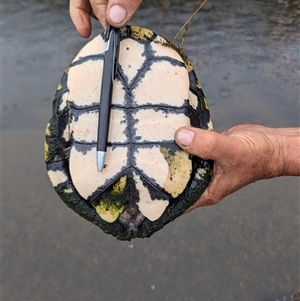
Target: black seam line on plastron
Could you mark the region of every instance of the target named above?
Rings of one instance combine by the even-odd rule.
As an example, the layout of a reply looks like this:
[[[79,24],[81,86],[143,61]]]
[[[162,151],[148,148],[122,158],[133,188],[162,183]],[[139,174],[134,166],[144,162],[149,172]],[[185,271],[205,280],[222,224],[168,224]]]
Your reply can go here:
[[[76,109],[73,109],[72,107],[71,117],[75,119],[72,119],[71,123],[73,123],[73,122],[78,120],[79,116],[86,115],[84,114],[96,113],[94,114],[98,113],[98,110],[95,108]]]
[[[167,200],[171,200],[174,198],[158,184],[156,185],[153,184],[155,180],[153,178],[149,177],[137,168],[135,168],[135,170],[138,174],[139,173],[141,181],[142,181],[143,185],[148,191],[152,200],[159,199]],[[150,186],[153,189],[149,189]]]
[[[72,62],[70,66],[73,67],[84,63],[88,61],[94,61],[103,60],[104,58],[104,54],[97,54],[93,55],[90,55],[82,57],[79,57],[78,60]]]
[[[69,102],[70,106],[71,109],[81,111],[88,110],[99,109],[99,101],[96,101],[94,102],[90,105],[83,106],[77,105],[76,105],[74,100],[70,100]]]
[[[130,92],[135,89],[139,82],[145,77],[147,72],[150,70],[153,63],[158,62],[164,61],[168,62],[172,65],[174,66],[185,67],[184,63],[175,59],[165,56],[155,56],[155,52],[151,46],[151,43],[148,43],[144,44],[144,50],[141,55],[141,56],[146,58],[142,64],[140,69],[138,69],[137,74],[132,78],[130,82],[129,81],[123,69],[119,64],[118,68],[118,72],[119,80],[122,82],[125,89],[125,92]]]
[[[147,103],[147,104],[132,106],[133,105],[127,106],[116,104],[112,104],[112,107],[125,110],[130,108],[131,109],[137,109],[135,110],[142,109],[152,109],[154,108],[158,110],[170,109],[177,110],[181,110],[187,108],[187,105],[183,104],[183,105],[178,107],[165,104],[164,103],[156,104]],[[184,101],[186,101],[185,99]]]
[[[145,142],[133,141],[125,143],[112,142],[108,142],[108,146],[112,148],[113,150],[117,147],[130,147],[130,145],[134,147],[138,147],[144,149],[149,148],[147,149],[151,149],[155,147],[163,147],[164,145],[173,144],[174,144],[174,140],[170,140],[154,141],[148,141],[146,140]],[[137,138],[136,140],[138,140]]]
[[[134,181],[133,176],[133,172],[140,176],[141,182],[142,180],[144,187],[146,181],[147,185],[152,187],[157,193],[161,193],[163,197],[167,200],[175,199],[170,195],[170,194],[157,184],[158,185],[153,185],[154,181],[154,179],[147,177],[138,169],[134,166],[123,168],[120,172],[113,176],[114,177],[108,180],[110,181],[105,183],[105,187],[101,188],[102,187],[98,187],[96,191],[89,196],[88,196],[87,200],[91,201],[99,197],[109,186],[114,185],[116,181],[125,175],[129,176],[131,179],[133,183]],[[149,193],[150,193],[151,199],[155,199],[153,196],[155,193],[152,192],[152,195],[148,188]],[[137,189],[134,182],[135,189],[137,190]]]
[[[184,114],[188,117],[187,112],[191,110],[194,110],[188,102],[187,100],[184,100],[184,104],[180,107],[170,106],[166,104],[157,104],[159,105],[148,104],[133,106],[128,106],[116,104],[112,104],[112,108],[117,110],[122,111],[126,114],[126,118],[128,115],[132,115],[142,110],[151,110],[157,112],[165,113],[167,118],[168,114],[173,114],[177,115],[180,114]],[[73,101],[70,101],[70,108],[72,111],[72,117],[75,119],[72,121],[77,121],[79,116],[86,114],[93,113],[97,113],[98,109],[98,105],[84,106],[79,106],[75,105]]]
[[[89,142],[84,140],[78,140],[74,139],[73,144],[75,144],[84,145],[90,147],[88,146],[92,146],[92,147],[97,145],[97,141],[93,142]]]
[[[122,84],[123,87],[125,91],[125,93],[132,94],[132,91],[138,86],[139,82],[147,76],[147,71],[148,73],[150,69],[151,71],[151,66],[155,64],[153,63],[164,61],[169,63],[174,66],[183,67],[185,68],[185,64],[177,60],[166,57],[152,58],[147,57],[145,61],[142,64],[140,69],[138,69],[137,74],[132,78],[130,82],[129,82],[128,78],[124,72],[122,67],[118,65],[118,78]]]
[[[137,146],[143,148],[152,148],[156,146],[163,147],[164,147],[164,144],[168,145],[169,144],[173,144],[174,140],[151,141],[147,141],[143,142],[136,141],[126,142],[109,142],[108,141],[107,146],[112,148],[113,149],[117,147],[127,147],[130,145]],[[77,143],[79,147],[81,146],[89,148],[96,147],[97,143],[98,142],[89,142],[82,140],[75,140],[74,138],[73,144],[76,149],[75,143],[76,145]]]
[[[136,75],[130,82],[131,83],[128,82],[127,77],[124,73],[124,72],[121,67],[120,70],[120,77],[122,78],[124,83],[126,83],[125,90],[128,91],[133,91],[141,80],[145,77],[147,73],[151,68],[151,67],[154,63],[164,61],[169,63],[174,66],[177,66],[185,68],[185,63],[184,63],[173,58],[172,58],[165,56],[155,56],[155,52],[151,46],[151,44],[147,44],[149,45],[145,45],[143,54],[141,55],[146,57],[146,58],[141,67],[138,71]]]
[[[125,93],[129,90],[128,85],[128,78],[125,74],[121,65],[118,64],[117,69],[117,75],[116,79],[120,81],[122,85],[122,87],[125,91]]]
[[[118,66],[118,74],[120,77],[120,81],[124,84],[123,87],[125,90],[125,97],[127,93],[131,94],[132,92],[136,87],[140,80],[144,78],[147,72],[149,71],[152,64],[148,52],[148,48],[145,44],[144,46],[144,50],[142,54],[140,55],[145,56],[145,59],[141,66],[141,68],[137,71],[136,75],[132,78],[130,82],[129,82],[128,78],[125,73],[121,66]]]
[[[87,108],[79,109],[71,108],[72,112],[71,113],[71,123],[77,122],[80,116],[87,114],[98,114],[98,108],[92,107],[85,107]]]
[[[168,198],[172,198],[172,196],[164,190],[161,186],[152,184],[150,183],[155,183],[155,179],[149,177],[144,173],[142,171],[135,162],[135,164],[130,166],[132,167],[131,168],[137,172],[138,172],[143,182],[143,178],[151,187],[155,188],[156,191],[160,191],[163,190],[165,195],[166,193],[168,197]],[[137,152],[139,148],[143,148],[143,146],[147,146],[146,148],[158,146],[161,147],[161,141],[160,144],[155,144],[157,145],[152,144],[142,145],[138,143],[131,143],[132,146],[133,144],[133,148],[128,154],[130,153],[130,157],[135,159],[135,155],[137,155]],[[174,141],[170,142],[166,142],[162,144],[164,144],[164,146],[169,146],[174,144]]]
[[[90,144],[81,143],[73,142],[73,146],[76,150],[77,151],[83,154],[84,155],[86,155],[88,151],[89,151],[93,150],[94,146]]]
[[[128,145],[132,145],[132,143],[137,135],[136,134],[135,120],[131,111],[129,110],[131,109],[127,109],[126,112],[125,117],[127,121],[124,132],[125,136],[126,135],[128,143]],[[136,164],[136,162],[135,158],[131,155],[129,151],[127,153],[127,161],[129,166],[132,166]],[[131,147],[129,146],[128,146],[129,148]]]
[[[158,62],[164,61],[168,62],[173,66],[177,66],[186,68],[185,67],[185,63],[177,60],[177,59],[172,58],[167,56],[158,56],[154,57],[151,57],[151,61],[160,61]]]
[[[100,197],[101,194],[109,187],[115,184],[124,174],[127,169],[132,167],[125,167],[108,179],[106,179],[106,181],[103,185],[99,187],[90,195],[85,199],[89,200],[87,201],[94,202],[92,201]]]
[[[137,86],[141,79],[145,78],[146,73],[149,71],[152,64],[151,57],[153,56],[154,52],[149,45],[149,43],[143,43],[144,45],[144,50],[141,55],[141,56],[146,58],[145,59],[141,67],[137,72],[137,73],[132,79],[129,84],[128,80],[124,82],[125,84],[125,92],[132,92]],[[122,69],[121,70],[120,74],[123,80],[126,80],[127,76],[124,73]]]

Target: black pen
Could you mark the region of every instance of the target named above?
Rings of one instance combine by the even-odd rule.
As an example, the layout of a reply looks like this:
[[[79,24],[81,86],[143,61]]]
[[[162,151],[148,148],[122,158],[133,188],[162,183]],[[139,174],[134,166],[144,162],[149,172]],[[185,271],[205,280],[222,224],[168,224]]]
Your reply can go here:
[[[104,64],[103,69],[101,91],[100,98],[99,113],[98,126],[97,149],[97,169],[100,173],[103,170],[105,159],[108,137],[110,118],[112,95],[113,82],[116,77],[117,73],[118,58],[119,54],[120,36],[120,30],[112,27],[109,25],[105,34],[105,38],[107,45],[104,57]]]

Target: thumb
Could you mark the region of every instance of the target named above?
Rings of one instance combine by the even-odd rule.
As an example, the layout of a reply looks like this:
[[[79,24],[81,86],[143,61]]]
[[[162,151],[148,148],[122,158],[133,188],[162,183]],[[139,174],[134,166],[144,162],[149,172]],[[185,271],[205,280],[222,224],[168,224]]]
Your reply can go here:
[[[125,25],[135,12],[139,6],[142,1],[143,0],[129,0],[125,1],[115,0],[110,0],[107,5],[107,19],[108,23],[115,27],[119,28]]]
[[[195,155],[204,159],[209,159],[218,161],[231,146],[231,142],[229,138],[222,134],[217,133],[213,131],[200,129],[191,127],[184,127],[177,130],[175,134],[175,140],[178,145],[189,153]]]

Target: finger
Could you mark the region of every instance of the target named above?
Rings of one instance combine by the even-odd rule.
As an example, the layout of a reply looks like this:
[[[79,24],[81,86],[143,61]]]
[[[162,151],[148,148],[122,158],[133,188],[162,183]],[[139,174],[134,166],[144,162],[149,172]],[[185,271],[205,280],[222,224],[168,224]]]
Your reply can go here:
[[[89,6],[89,1],[81,0],[70,0],[70,6],[69,8],[70,16],[72,20],[79,35],[85,38],[89,37],[91,33],[91,24],[90,15],[92,11],[90,4]]]
[[[216,204],[227,195],[231,192],[228,189],[230,185],[227,180],[227,174],[224,169],[232,160],[227,158],[232,156],[232,151],[233,143],[230,138],[221,134],[211,131],[188,127],[184,127],[177,130],[175,134],[175,140],[179,146],[190,153],[205,159],[215,160],[212,178],[207,188],[196,203],[194,205],[187,209],[186,214],[187,213],[199,207],[212,205]]]
[[[90,0],[90,4],[93,12],[95,16],[99,21],[105,30],[107,28],[108,24],[106,17],[107,7],[108,1],[106,0]]]
[[[217,160],[223,155],[224,150],[226,150],[231,146],[231,142],[229,138],[221,134],[212,131],[189,127],[184,127],[177,130],[175,134],[175,140],[178,145],[183,149],[190,153],[198,156],[204,159],[208,159]]]
[[[128,22],[135,12],[139,6],[141,4],[142,0],[128,0],[124,1],[116,0],[111,0],[108,2],[107,9],[107,20],[112,26],[117,27],[119,28],[123,26]]]

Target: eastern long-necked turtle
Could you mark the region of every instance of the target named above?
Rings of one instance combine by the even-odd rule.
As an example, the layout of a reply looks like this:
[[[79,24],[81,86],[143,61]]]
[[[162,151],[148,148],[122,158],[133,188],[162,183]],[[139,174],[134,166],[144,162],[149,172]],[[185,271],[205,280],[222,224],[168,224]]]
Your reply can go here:
[[[46,129],[45,158],[49,177],[57,193],[66,204],[81,216],[98,226],[105,232],[113,235],[121,240],[129,240],[136,237],[148,237],[181,214],[196,201],[208,185],[212,175],[212,162],[190,155],[178,147],[174,141],[174,132],[181,126],[192,126],[204,129],[212,129],[207,102],[192,66],[187,57],[173,45],[150,30],[137,26],[126,26],[121,30],[119,60],[117,68],[117,76],[114,81],[112,105],[105,167],[102,172],[97,172],[96,151],[99,100],[105,46],[104,33],[96,37],[81,50],[66,70],[56,92],[53,104],[53,115]]]

